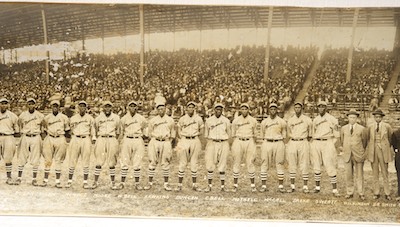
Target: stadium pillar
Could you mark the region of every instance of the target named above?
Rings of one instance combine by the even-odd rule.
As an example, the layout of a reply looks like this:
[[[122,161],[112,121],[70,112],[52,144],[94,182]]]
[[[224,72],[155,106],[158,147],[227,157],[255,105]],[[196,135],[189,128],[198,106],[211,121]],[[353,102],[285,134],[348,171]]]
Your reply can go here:
[[[396,58],[396,60],[398,60],[400,52],[400,18],[397,18],[395,22],[396,26],[395,40],[394,41],[393,53]]]
[[[47,29],[45,13],[43,6],[42,4],[41,6],[42,22],[43,26],[44,38],[44,43],[46,51],[45,69],[46,71],[46,83],[49,83],[49,51],[47,46],[48,42],[47,35]]]
[[[144,82],[143,80],[144,74],[144,8],[143,4],[140,4],[139,7],[139,13],[140,19],[139,17],[140,25],[140,67],[139,72],[140,70],[139,77],[141,86],[143,86]]]
[[[352,30],[351,41],[349,49],[348,58],[347,69],[346,76],[346,80],[348,83],[351,79],[352,65],[353,52],[354,46],[355,32],[357,24],[359,13],[359,8],[356,8],[354,13]]]
[[[269,77],[269,65],[270,51],[270,47],[271,29],[272,25],[273,7],[271,6],[269,7],[268,20],[268,27],[267,42],[265,54],[264,74],[264,81],[267,81]]]

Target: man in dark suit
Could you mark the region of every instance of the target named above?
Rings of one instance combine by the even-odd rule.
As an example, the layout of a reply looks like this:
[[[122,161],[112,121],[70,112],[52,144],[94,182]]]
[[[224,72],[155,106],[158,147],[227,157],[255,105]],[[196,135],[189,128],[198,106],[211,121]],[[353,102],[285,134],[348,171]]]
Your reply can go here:
[[[359,114],[355,109],[351,109],[347,114],[348,120],[349,123],[343,126],[340,133],[341,148],[343,152],[343,158],[345,166],[346,176],[346,181],[347,193],[345,197],[347,199],[352,198],[354,193],[354,178],[355,176],[356,187],[361,200],[365,200],[364,191],[364,176],[363,169],[365,158],[365,150],[367,143],[367,130],[361,125],[357,123],[358,118]]]
[[[400,147],[400,128],[393,133],[392,139],[392,143],[395,153],[395,165],[397,173],[398,190],[397,193],[396,201],[400,201],[400,151],[399,153]]]
[[[375,122],[369,125],[368,129],[369,135],[369,139],[367,147],[367,159],[371,162],[373,177],[373,187],[374,199],[378,199],[380,196],[379,171],[381,173],[383,180],[383,186],[386,200],[392,200],[390,193],[390,186],[388,178],[388,163],[393,161],[393,150],[391,146],[392,129],[390,125],[382,121],[382,119],[385,115],[379,108],[372,113],[374,117]]]

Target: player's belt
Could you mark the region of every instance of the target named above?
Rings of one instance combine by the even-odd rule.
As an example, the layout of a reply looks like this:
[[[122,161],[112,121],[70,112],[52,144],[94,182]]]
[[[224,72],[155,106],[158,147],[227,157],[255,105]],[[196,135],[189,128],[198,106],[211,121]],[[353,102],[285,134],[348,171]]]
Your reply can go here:
[[[265,141],[270,142],[278,142],[283,140],[281,139],[264,139]]]
[[[88,136],[82,135],[76,135],[77,138],[86,138]]]
[[[0,136],[10,136],[14,134],[8,134],[0,133]]]
[[[53,135],[49,135],[51,134],[48,135],[54,138],[58,138],[62,136],[60,135],[56,135],[58,136]]]
[[[198,137],[196,136],[191,136],[193,137],[187,136],[184,137],[187,139],[194,139]]]
[[[216,140],[218,139],[212,139],[213,142],[221,142],[228,141],[223,139]]]
[[[242,141],[246,141],[250,140],[250,138],[237,138]]]
[[[35,137],[39,135],[37,134],[25,134],[25,136],[30,137]]]
[[[295,141],[302,141],[307,139],[305,138],[295,139],[293,138],[290,140]]]
[[[319,138],[315,138],[314,140],[321,141],[327,141],[328,139]]]
[[[166,141],[166,139],[161,139],[155,138],[155,140],[162,142]]]
[[[111,135],[103,135],[100,137],[107,138],[112,138],[116,136]]]
[[[126,138],[133,139],[138,139],[142,137],[136,136],[138,137],[132,136],[126,136]]]

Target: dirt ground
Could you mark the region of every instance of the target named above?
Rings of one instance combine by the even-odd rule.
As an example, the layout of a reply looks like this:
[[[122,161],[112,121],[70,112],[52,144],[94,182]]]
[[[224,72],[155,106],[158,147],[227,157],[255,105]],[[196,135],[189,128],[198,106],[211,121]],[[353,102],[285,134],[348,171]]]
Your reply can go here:
[[[0,161],[0,215],[35,215],[58,216],[96,216],[119,217],[160,217],[185,218],[265,220],[314,221],[392,223],[400,223],[400,202],[392,201],[387,201],[383,198],[372,200],[372,174],[369,163],[365,164],[366,201],[361,201],[357,197],[346,200],[343,196],[345,192],[343,164],[339,155],[338,173],[338,187],[343,197],[335,198],[331,194],[331,188],[327,174],[323,172],[321,185],[323,190],[318,194],[302,194],[301,189],[302,180],[297,179],[297,191],[293,193],[277,193],[277,179],[274,169],[270,171],[268,185],[269,192],[263,193],[259,192],[251,193],[246,174],[241,175],[238,192],[220,192],[218,175],[214,175],[214,184],[213,191],[209,193],[191,191],[190,170],[186,171],[183,192],[167,192],[163,190],[161,172],[158,167],[155,179],[155,186],[149,191],[134,191],[132,184],[133,180],[131,171],[126,187],[119,191],[114,191],[109,188],[110,182],[107,170],[103,170],[100,179],[100,187],[93,190],[82,189],[82,170],[79,163],[75,173],[73,187],[58,189],[54,187],[54,172],[51,173],[50,186],[44,187],[35,187],[31,185],[31,165],[27,165],[24,172],[22,185],[12,186],[5,184],[6,178],[5,174],[4,163]],[[390,163],[390,181],[392,188],[392,196],[396,196],[397,183],[393,163]],[[199,177],[199,183],[203,188],[207,186],[205,177],[204,158],[202,153]],[[170,182],[173,187],[177,184],[176,156],[174,154]],[[147,157],[143,157],[144,166],[141,181],[143,185],[147,183]],[[226,186],[231,189],[233,185],[232,178],[231,165],[228,165]],[[63,170],[62,181],[65,185],[68,170],[65,161]],[[39,183],[43,178],[43,166],[40,166],[38,179]],[[258,149],[257,166],[257,174],[259,173],[260,154]],[[314,187],[312,174],[309,183],[309,189]],[[120,179],[119,169],[117,165],[117,183]],[[257,187],[260,187],[260,180],[258,175],[256,181]],[[93,180],[93,169],[91,169],[89,180]],[[246,173],[246,169],[243,165],[241,173]],[[12,176],[16,177],[16,165]],[[285,186],[289,188],[289,182],[285,181]],[[232,156],[228,162],[232,163]]]

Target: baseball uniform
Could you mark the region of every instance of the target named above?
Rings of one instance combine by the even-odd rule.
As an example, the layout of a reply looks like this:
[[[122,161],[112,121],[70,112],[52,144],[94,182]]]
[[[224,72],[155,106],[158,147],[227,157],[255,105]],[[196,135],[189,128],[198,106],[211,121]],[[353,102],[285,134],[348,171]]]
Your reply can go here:
[[[249,115],[245,117],[242,115],[235,118],[232,123],[232,137],[234,137],[234,140],[232,144],[233,164],[234,190],[237,188],[237,179],[239,178],[240,168],[241,163],[243,156],[247,167],[248,174],[251,181],[251,187],[255,188],[254,182],[255,174],[255,167],[254,163],[256,155],[256,146],[254,138],[257,124],[257,120],[253,117]]]
[[[310,145],[308,139],[311,135],[312,125],[312,121],[309,117],[302,114],[299,116],[295,115],[288,119],[287,126],[287,130],[289,141],[287,145],[287,157],[289,173],[292,184],[291,185],[291,191],[294,190],[295,186],[294,184],[297,172],[297,168],[299,168],[299,171],[302,175],[303,183],[303,192],[308,192],[308,188],[307,184],[309,176],[310,150]]]
[[[285,149],[285,145],[283,141],[286,137],[286,123],[283,119],[276,115],[273,119],[269,117],[265,119],[261,122],[261,130],[262,134],[263,142],[261,146],[261,172],[260,174],[262,182],[262,187],[265,188],[267,177],[267,173],[271,166],[274,161],[275,164],[279,182],[279,189],[282,190],[283,186],[284,174]]]
[[[92,145],[92,140],[95,136],[94,120],[92,116],[86,113],[82,116],[78,113],[73,116],[70,120],[70,124],[72,136],[68,149],[67,153],[69,154],[69,177],[68,182],[66,187],[70,187],[72,182],[74,171],[79,158],[80,156],[82,160],[84,178],[83,182],[84,186],[88,187],[87,183],[89,172],[90,157],[91,153]]]
[[[147,126],[147,120],[141,114],[135,113],[132,117],[131,113],[127,113],[126,115],[121,118],[121,122],[120,126],[123,137],[121,144],[121,155],[120,159],[121,167],[121,182],[125,182],[126,177],[131,163],[134,171],[135,183],[138,184],[139,182],[141,166],[142,159],[145,151],[145,147],[144,142],[142,137],[144,131]]]
[[[175,123],[172,118],[164,114],[162,117],[158,115],[152,118],[149,122],[148,128],[151,139],[148,145],[149,171],[149,185],[151,188],[153,178],[155,174],[155,169],[158,163],[161,163],[161,168],[163,172],[164,180],[164,188],[167,190],[171,190],[168,185],[168,181],[170,168],[170,164],[172,156],[172,148],[171,139],[174,132]]]
[[[0,159],[4,159],[6,171],[7,179],[7,184],[13,184],[11,175],[12,171],[12,161],[15,154],[16,148],[16,144],[14,136],[15,133],[19,133],[20,130],[18,122],[18,117],[12,112],[8,110],[3,111],[5,112],[0,112]]]
[[[224,190],[225,172],[230,148],[228,140],[231,134],[231,124],[229,120],[224,116],[217,117],[213,115],[206,120],[205,125],[205,136],[208,140],[207,142],[205,154],[206,168],[208,172],[207,175],[209,186],[205,191],[209,191],[211,189],[214,170],[217,169],[220,175],[221,185],[221,189]]]
[[[33,176],[32,185],[37,186],[36,178],[41,155],[42,151],[42,140],[40,135],[43,131],[42,127],[44,116],[43,114],[36,110],[35,109],[32,113],[28,111],[23,111],[19,117],[19,122],[21,130],[22,137],[20,143],[18,155],[19,166],[18,180],[20,182],[25,164],[29,161],[33,167]]]
[[[190,168],[192,177],[193,185],[193,189],[196,190],[196,182],[198,167],[198,157],[201,150],[201,143],[199,137],[204,128],[204,123],[201,117],[195,113],[190,117],[187,113],[179,119],[178,124],[178,131],[180,139],[175,149],[176,150],[179,162],[178,171],[178,176],[181,185],[183,179],[186,167],[188,162],[190,163]]]
[[[94,174],[95,176],[95,180],[94,185],[96,185],[103,165],[107,165],[110,170],[110,175],[112,187],[114,186],[115,174],[115,167],[119,153],[119,146],[117,138],[119,134],[120,126],[120,119],[118,115],[111,113],[107,117],[103,111],[95,120],[95,127],[97,134],[97,138],[94,149],[94,153],[96,161],[95,162],[96,165]]]
[[[338,196],[336,188],[337,181],[336,177],[337,173],[336,165],[337,167],[337,152],[334,144],[335,134],[338,129],[338,120],[327,112],[323,116],[319,115],[313,119],[313,140],[311,144],[311,152],[310,154],[311,162],[313,166],[314,176],[316,183],[316,187],[314,192],[318,193],[320,191],[321,171],[321,166],[324,165],[327,173],[330,178],[331,183],[333,188],[333,195]]]
[[[55,166],[56,178],[56,183],[60,184],[59,179],[61,172],[61,166],[65,158],[66,154],[66,149],[67,145],[65,137],[65,132],[70,130],[69,120],[68,117],[60,112],[55,115],[52,113],[48,114],[44,119],[44,129],[47,133],[47,135],[43,142],[43,154],[45,161],[45,175],[43,185],[47,184],[48,180],[48,177],[53,160],[54,158]]]

